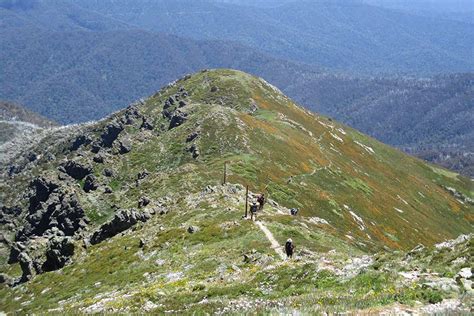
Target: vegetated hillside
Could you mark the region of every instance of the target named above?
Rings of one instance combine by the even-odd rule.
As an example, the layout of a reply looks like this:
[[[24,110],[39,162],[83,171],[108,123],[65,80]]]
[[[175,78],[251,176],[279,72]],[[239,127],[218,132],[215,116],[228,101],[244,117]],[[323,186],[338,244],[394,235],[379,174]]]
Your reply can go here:
[[[260,79],[238,71],[213,70],[186,77],[164,88],[151,97],[98,122],[53,130],[35,146],[22,148],[2,176],[1,186],[3,244],[13,245],[9,260],[12,264],[1,269],[10,276],[23,275],[17,288],[0,288],[2,310],[9,312],[165,312],[252,310],[341,311],[401,302],[438,302],[444,298],[453,298],[464,308],[470,301],[459,301],[461,292],[466,294],[465,275],[456,283],[454,276],[470,261],[471,237],[465,236],[447,247],[457,251],[450,253],[418,247],[407,256],[372,253],[386,249],[409,249],[420,243],[428,245],[472,231],[474,210],[472,184],[469,180],[406,155],[350,128],[298,106],[274,87]],[[245,185],[249,185],[251,203],[256,193],[265,192],[269,200],[256,222],[242,219],[245,207]],[[397,271],[404,265],[410,272],[417,264],[432,270],[413,284]],[[282,263],[282,246],[289,237],[297,244],[297,261]],[[227,184],[222,186],[224,163],[227,163]],[[288,208],[299,208],[298,216],[291,216]],[[428,278],[436,285],[426,287],[420,285]],[[33,152],[35,159],[26,159],[24,152]],[[440,289],[438,282],[454,286]]]
[[[472,46],[474,39],[474,28],[472,24],[422,17],[364,4],[357,1],[332,1],[294,2],[271,8],[259,8],[206,1],[135,1],[129,0],[109,1],[84,0],[78,4],[85,8],[145,29],[199,39],[214,39],[238,41],[244,44],[264,51],[278,57],[322,66],[340,70],[361,73],[388,72],[407,73],[435,73],[473,71]]]
[[[58,124],[38,114],[33,112],[18,104],[6,101],[0,101],[0,120],[5,121],[20,121],[29,123],[37,125],[41,127],[50,127]]]
[[[317,78],[313,80],[309,78],[296,87],[302,91],[312,91],[301,96],[301,102],[316,111],[330,115],[387,143],[398,146],[441,144],[445,145],[462,144],[470,147],[474,146],[474,133],[471,124],[474,118],[474,74],[455,74],[422,79],[398,78],[380,78],[364,79],[336,77]]]
[[[49,128],[57,125],[56,123],[40,115],[30,111],[20,105],[5,101],[0,101],[0,161],[6,161],[12,157],[11,153],[13,147],[22,146],[24,142],[31,143],[31,139],[35,137],[43,128]]]
[[[45,30],[49,30],[62,32],[83,30],[84,31],[93,31],[122,30],[130,28],[123,22],[109,18],[99,13],[87,10],[76,4],[76,1],[50,0],[45,1],[37,0],[0,0],[0,17],[3,22],[0,26],[2,33],[6,30],[14,33],[16,28],[23,28],[26,26]]]

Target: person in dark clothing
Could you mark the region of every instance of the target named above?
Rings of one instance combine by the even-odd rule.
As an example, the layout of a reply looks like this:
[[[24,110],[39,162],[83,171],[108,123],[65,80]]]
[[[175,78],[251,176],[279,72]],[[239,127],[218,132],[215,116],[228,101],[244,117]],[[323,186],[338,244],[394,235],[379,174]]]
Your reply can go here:
[[[258,204],[259,202],[259,210],[263,210],[264,205],[266,201],[265,199],[265,195],[263,194],[261,194],[257,199]]]
[[[253,203],[250,207],[251,219],[252,220],[256,219],[256,214],[258,209],[258,205],[254,202]]]
[[[296,208],[292,208],[291,210],[290,208],[290,213],[292,216],[296,216],[299,210]]]
[[[294,251],[295,247],[291,238],[289,238],[286,243],[285,246],[285,253],[286,251],[287,258],[292,258],[293,256]]]

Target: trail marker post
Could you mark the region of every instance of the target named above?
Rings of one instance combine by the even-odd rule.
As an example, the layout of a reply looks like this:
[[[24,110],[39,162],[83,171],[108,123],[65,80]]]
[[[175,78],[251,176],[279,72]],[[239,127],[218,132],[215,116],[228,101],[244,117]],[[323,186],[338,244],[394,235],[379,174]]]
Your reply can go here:
[[[248,195],[249,187],[250,186],[246,185],[246,189],[245,204],[245,218],[249,217],[248,216]]]
[[[224,175],[223,182],[224,186],[226,184],[227,176],[227,163],[229,162],[225,161],[224,164]]]

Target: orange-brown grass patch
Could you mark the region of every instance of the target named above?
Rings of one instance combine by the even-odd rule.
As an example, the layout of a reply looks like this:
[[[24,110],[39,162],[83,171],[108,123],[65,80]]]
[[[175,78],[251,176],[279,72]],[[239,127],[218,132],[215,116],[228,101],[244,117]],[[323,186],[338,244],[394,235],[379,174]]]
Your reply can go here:
[[[273,134],[279,133],[278,129],[277,129],[273,126],[272,125],[265,122],[257,119],[247,114],[239,114],[239,118],[245,123],[252,128],[258,128],[263,130],[268,133]]]
[[[464,217],[469,223],[473,224],[474,222],[474,214],[472,213],[467,213],[469,214],[465,214]]]
[[[258,94],[254,94],[252,97],[255,101],[257,103],[258,107],[263,109],[268,110],[271,108],[271,104],[264,99],[259,95]]]
[[[394,231],[388,228],[383,225],[378,225],[380,226],[372,226],[368,228],[369,231],[374,238],[380,241],[385,245],[393,249],[400,249],[401,247],[398,242],[395,241],[391,239],[384,234],[384,231],[388,231],[386,232],[393,234]]]

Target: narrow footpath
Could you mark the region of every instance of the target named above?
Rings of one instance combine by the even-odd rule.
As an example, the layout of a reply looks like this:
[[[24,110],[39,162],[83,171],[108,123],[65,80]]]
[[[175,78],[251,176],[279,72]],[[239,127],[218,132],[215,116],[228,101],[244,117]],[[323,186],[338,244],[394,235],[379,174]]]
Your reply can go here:
[[[270,230],[265,226],[263,222],[259,221],[254,222],[264,233],[267,238],[270,242],[272,247],[277,254],[278,254],[283,261],[286,257],[283,251],[282,247],[279,243],[274,237]]]

